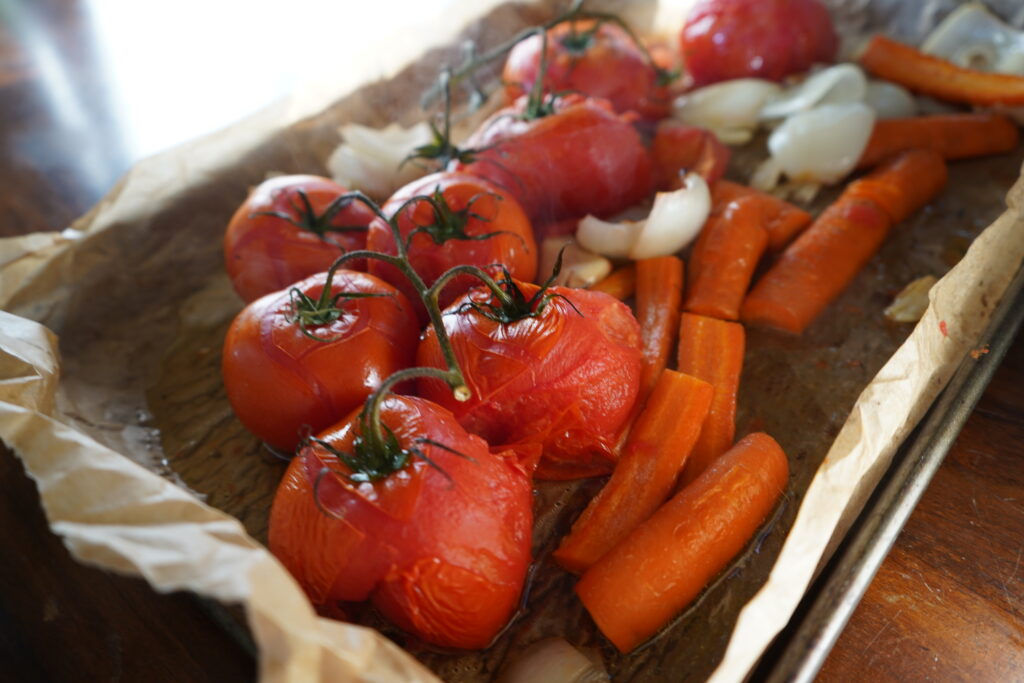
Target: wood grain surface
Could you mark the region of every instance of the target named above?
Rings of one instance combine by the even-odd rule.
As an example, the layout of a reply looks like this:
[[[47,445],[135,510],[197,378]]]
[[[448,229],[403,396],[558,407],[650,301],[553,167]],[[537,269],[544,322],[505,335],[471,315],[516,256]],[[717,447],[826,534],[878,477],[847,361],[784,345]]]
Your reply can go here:
[[[881,680],[1013,680],[1024,669],[1024,342],[1018,339],[819,676],[822,681],[862,680],[867,672]],[[0,550],[0,654],[5,662],[0,680],[24,681],[251,680],[255,674],[253,661],[186,596],[159,596],[140,582],[78,565],[48,530],[33,485],[10,452],[0,448],[0,480],[6,494],[0,503]],[[0,4],[0,182],[0,236],[63,228],[101,196],[138,156],[119,134],[128,110],[115,106],[100,49],[95,43],[86,3],[67,0]],[[82,116],[69,118],[67,101],[54,96],[53,59]],[[221,507],[246,506],[245,491],[222,491]],[[258,534],[262,509],[254,508],[250,524]],[[167,145],[178,142],[169,128]]]

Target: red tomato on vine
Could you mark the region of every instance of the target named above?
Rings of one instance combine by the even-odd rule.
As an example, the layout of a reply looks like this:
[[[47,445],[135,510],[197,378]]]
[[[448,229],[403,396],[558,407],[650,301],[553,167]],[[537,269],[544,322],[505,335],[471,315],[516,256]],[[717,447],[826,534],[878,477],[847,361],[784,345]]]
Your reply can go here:
[[[277,450],[289,452],[296,447],[304,430],[320,431],[355,409],[391,374],[412,364],[419,329],[413,309],[404,295],[390,285],[367,273],[339,270],[334,273],[330,289],[326,288],[327,273],[317,274],[284,290],[262,297],[242,310],[230,325],[223,347],[222,372],[227,396],[238,419],[255,435]]]
[[[514,306],[503,308],[492,291],[476,287],[445,310],[443,318],[455,355],[472,395],[465,403],[454,400],[447,386],[433,379],[419,380],[420,394],[448,408],[468,431],[481,435],[491,444],[542,444],[543,455],[535,476],[545,479],[567,479],[608,474],[616,461],[618,443],[637,396],[641,364],[640,327],[627,305],[601,292],[555,287],[542,292],[539,286],[505,280],[503,286]],[[426,330],[417,353],[417,365],[445,367],[434,329]]]
[[[364,427],[356,413],[323,433],[293,460],[277,491],[270,517],[269,548],[294,575],[315,605],[328,606],[338,601],[370,601],[392,622],[425,641],[449,648],[485,648],[515,612],[531,557],[532,499],[530,474],[509,454],[493,454],[483,440],[467,433],[447,410],[420,398],[392,396],[384,400],[380,415],[393,440],[389,453],[359,452]]]
[[[680,44],[683,61],[695,84],[699,86],[729,79],[749,77],[780,80],[789,75],[803,72],[816,62],[830,62],[834,60],[838,46],[838,40],[828,10],[817,0],[699,0],[691,9],[680,35]]]
[[[559,97],[546,96],[538,107],[528,98],[522,97],[511,107],[495,113],[464,144],[472,151],[472,162],[457,161],[453,168],[488,179],[517,198],[534,225],[542,225],[566,218],[581,217],[589,213],[601,217],[611,215],[643,201],[652,192],[652,176],[650,159],[638,133],[627,119],[615,113],[608,101],[573,94]]]
[[[660,83],[658,70],[636,41],[624,28],[611,22],[585,19],[566,21],[547,31],[547,55],[544,88],[547,92],[556,93],[571,91],[608,100],[617,112],[633,111],[646,118],[655,119],[668,115],[670,106],[670,95],[666,86]],[[509,54],[502,73],[506,93],[511,101],[530,91],[536,80],[541,64],[542,39],[540,35],[534,35],[518,43]]]
[[[406,241],[409,263],[429,288],[446,270],[458,265],[475,265],[483,268],[495,264],[503,265],[517,278],[533,281],[537,267],[537,250],[531,224],[517,201],[509,194],[480,177],[458,173],[438,173],[417,180],[399,190],[383,207],[383,214],[396,218],[402,239]],[[419,298],[408,279],[389,264],[370,258],[367,270],[394,285],[418,304]],[[392,230],[383,220],[378,219],[371,224],[367,237],[367,249],[393,255],[397,253]],[[470,276],[458,276],[440,293],[439,304],[444,307],[478,282]],[[431,198],[412,201],[417,195]]]
[[[365,248],[366,230],[375,215],[361,203],[338,200],[348,190],[327,178],[305,175],[287,175],[268,179],[254,189],[232,217],[225,236],[225,266],[237,293],[248,303],[266,294],[277,291],[313,274],[326,271],[343,252]],[[348,269],[362,269],[358,264],[349,263]]]

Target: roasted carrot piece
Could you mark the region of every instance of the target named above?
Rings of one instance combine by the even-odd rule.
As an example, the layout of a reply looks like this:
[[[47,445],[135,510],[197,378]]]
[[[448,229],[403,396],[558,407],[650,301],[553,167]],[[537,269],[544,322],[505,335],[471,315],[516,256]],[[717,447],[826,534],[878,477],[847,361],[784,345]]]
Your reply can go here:
[[[774,250],[781,249],[812,222],[812,216],[807,212],[783,200],[744,185],[725,180],[718,180],[712,187],[712,215],[721,214],[731,202],[742,197],[759,197],[763,202],[764,228],[768,234],[768,248]]]
[[[859,58],[859,62],[864,68],[880,78],[900,84],[912,90],[944,100],[975,105],[1024,105],[1024,77],[1006,74],[986,72],[960,67],[948,61],[922,52],[913,47],[878,34],[870,40]]]
[[[707,382],[714,388],[712,403],[697,442],[685,466],[681,480],[684,484],[692,481],[716,459],[733,445],[735,430],[735,410],[745,347],[745,334],[743,325],[685,312],[681,317],[678,351],[678,370]]]
[[[1006,115],[995,113],[958,113],[952,114],[881,120],[876,122],[866,147],[858,163],[858,168],[870,168],[896,153],[916,148],[934,149],[947,160],[952,160],[1004,153],[1014,149],[1020,140],[1017,125]]]
[[[601,631],[622,652],[628,652],[654,634],[687,605],[739,554],[765,520],[786,488],[789,472],[787,456],[771,437],[761,432],[745,437],[692,484],[675,496],[584,573],[575,590]]]
[[[741,319],[746,322],[768,326],[798,334],[844,289],[881,246],[892,225],[900,222],[935,196],[946,183],[946,166],[940,155],[933,150],[912,150],[897,155],[864,178],[850,184],[840,197],[786,250],[772,267],[755,285],[741,307]]]
[[[628,264],[617,269],[595,284],[591,285],[588,289],[603,292],[620,300],[625,300],[633,296],[636,289],[636,268],[634,264]]]
[[[683,288],[683,262],[676,256],[666,256],[636,261],[636,304],[637,318],[641,327],[642,351],[642,362],[640,392],[638,400],[639,405],[651,390],[666,366],[670,357],[678,328]]]
[[[584,571],[646,519],[667,499],[675,484],[680,471],[696,440],[711,403],[713,390],[710,384],[684,374],[665,368],[631,431],[624,450],[607,484],[590,503],[574,524],[571,533],[563,538],[553,557],[565,569],[578,573]]]
[[[766,230],[762,227],[764,222],[765,204],[760,198],[752,196],[733,200],[723,213],[708,220],[701,232],[691,254],[685,311],[726,320],[738,320],[740,308],[759,260],[766,248],[768,239]]]

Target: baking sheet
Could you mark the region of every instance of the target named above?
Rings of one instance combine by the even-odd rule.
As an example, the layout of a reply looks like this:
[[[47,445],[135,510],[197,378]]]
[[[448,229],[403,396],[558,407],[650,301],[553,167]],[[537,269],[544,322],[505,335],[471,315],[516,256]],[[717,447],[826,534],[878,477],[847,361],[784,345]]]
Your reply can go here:
[[[261,650],[261,670],[267,680],[307,680],[330,673],[411,680],[430,674],[374,632],[316,618],[288,576],[262,548],[270,497],[283,470],[231,416],[219,379],[219,346],[228,321],[241,306],[221,271],[220,241],[226,221],[248,189],[269,171],[318,172],[336,141],[340,122],[414,121],[419,115],[418,95],[436,72],[437,54],[387,82],[374,84],[310,117],[297,119],[294,103],[282,104],[232,129],[139,164],[100,205],[64,234],[7,240],[0,249],[0,302],[6,309],[44,323],[59,334],[63,366],[59,386],[53,337],[23,319],[2,319],[0,435],[23,459],[39,486],[52,526],[82,560],[146,577],[159,590],[188,589],[245,606]],[[744,373],[738,434],[761,428],[776,436],[792,459],[794,476],[785,501],[766,530],[722,580],[658,639],[631,657],[619,657],[607,646],[571,593],[572,579],[541,558],[526,599],[528,609],[495,646],[483,654],[452,656],[406,642],[408,648],[448,681],[487,678],[500,668],[506,655],[544,635],[563,634],[575,643],[598,648],[617,677],[624,679],[703,678],[725,657],[717,678],[740,679],[792,610],[816,568],[884,470],[890,456],[977,337],[1021,258],[1024,241],[1017,187],[1009,209],[933,293],[933,307],[901,348],[909,328],[886,323],[879,315],[893,293],[919,274],[946,272],[980,230],[1001,215],[1006,190],[1019,175],[1023,153],[953,166],[950,193],[902,226],[846,294],[801,338],[752,331]],[[552,544],[600,482],[539,486],[537,555]],[[883,21],[900,21],[896,34],[912,36],[921,18],[952,3],[927,3],[910,15],[894,2],[844,4],[842,20],[862,32]],[[543,7],[506,7],[470,31],[485,46],[544,16]],[[825,465],[810,490],[807,485],[823,456]],[[388,627],[367,612],[366,622]]]

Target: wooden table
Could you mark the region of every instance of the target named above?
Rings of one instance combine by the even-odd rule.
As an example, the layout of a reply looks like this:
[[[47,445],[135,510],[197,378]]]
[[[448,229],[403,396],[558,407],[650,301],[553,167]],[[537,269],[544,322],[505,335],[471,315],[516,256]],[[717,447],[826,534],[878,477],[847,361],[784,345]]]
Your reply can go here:
[[[1024,674],[1024,340],[1017,340],[818,677],[820,681],[879,680],[1019,680]],[[126,66],[110,41],[127,40],[132,30],[159,41],[157,34],[173,36],[182,53],[255,55],[267,49],[277,49],[278,71],[258,98],[268,101],[289,86],[302,65],[301,41],[292,36],[291,50],[256,42],[242,29],[200,34],[208,40],[189,40],[187,21],[158,16],[161,31],[109,26],[112,14],[86,2],[51,0],[0,4],[0,182],[0,236],[63,228],[95,202],[139,156],[190,137],[234,120],[254,105],[246,100],[185,100],[179,93],[189,84],[168,80],[168,73],[147,63],[153,53],[140,51],[134,70],[153,74],[149,89],[120,85],[116,76]],[[205,616],[189,596],[157,596],[141,582],[77,565],[46,525],[34,486],[10,452],[1,448],[0,547],[0,657],[4,663],[1,679],[24,681],[232,681],[251,680],[256,672],[253,660]],[[153,113],[132,103],[161,95],[166,115],[160,125],[131,119]],[[299,25],[282,20],[282,34]]]

